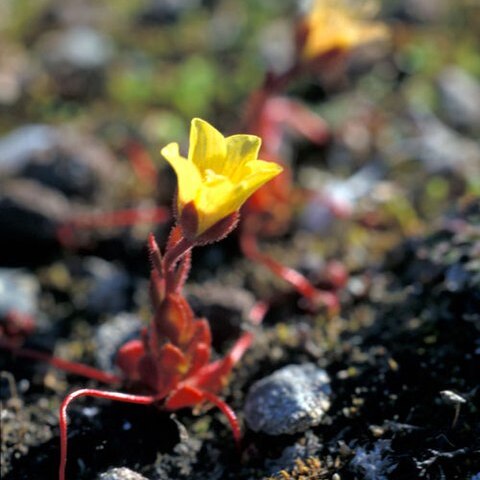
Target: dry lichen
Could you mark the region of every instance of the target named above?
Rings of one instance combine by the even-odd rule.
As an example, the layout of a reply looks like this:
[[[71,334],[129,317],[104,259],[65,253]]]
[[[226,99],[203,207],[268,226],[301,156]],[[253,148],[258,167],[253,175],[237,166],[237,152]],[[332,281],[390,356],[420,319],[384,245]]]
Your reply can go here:
[[[291,471],[281,470],[274,476],[266,478],[265,480],[312,480],[316,479],[327,478],[328,469],[324,467],[318,457],[310,457],[304,460],[300,459],[296,459],[294,468]]]

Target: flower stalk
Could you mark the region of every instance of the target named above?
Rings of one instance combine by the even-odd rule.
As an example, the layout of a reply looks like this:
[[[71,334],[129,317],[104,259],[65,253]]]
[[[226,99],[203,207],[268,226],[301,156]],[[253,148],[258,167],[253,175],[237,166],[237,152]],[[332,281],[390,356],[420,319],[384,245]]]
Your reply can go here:
[[[116,363],[122,373],[121,377],[109,377],[86,367],[76,371],[101,380],[120,380],[147,395],[134,395],[126,393],[88,389],[75,390],[65,398],[60,408],[60,454],[59,479],[65,480],[67,456],[67,407],[76,398],[88,396],[144,405],[156,404],[168,411],[210,403],[218,407],[228,420],[238,449],[240,445],[241,431],[235,413],[218,395],[227,382],[233,368],[252,343],[253,335],[247,331],[240,337],[226,356],[211,363],[211,333],[207,319],[196,318],[182,291],[190,269],[191,250],[196,246],[222,239],[236,226],[241,205],[259,188],[282,171],[280,165],[256,159],[261,141],[257,136],[237,135],[226,138],[212,126],[200,119],[193,119],[192,124],[190,152],[188,158],[180,157],[178,144],[170,144],[161,151],[174,169],[178,177],[177,223],[172,230],[163,255],[151,233],[148,240],[150,259],[152,266],[150,292],[154,313],[152,322],[143,331],[141,337],[125,343],[117,353]]]

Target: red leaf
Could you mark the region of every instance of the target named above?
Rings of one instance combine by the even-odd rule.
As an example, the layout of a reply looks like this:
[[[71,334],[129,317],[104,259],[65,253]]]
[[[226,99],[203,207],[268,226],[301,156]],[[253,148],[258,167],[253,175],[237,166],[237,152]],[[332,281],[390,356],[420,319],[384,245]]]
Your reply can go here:
[[[127,378],[134,381],[140,379],[139,370],[138,371],[140,359],[145,353],[144,346],[141,340],[135,339],[137,340],[132,340],[123,345],[119,350],[116,357],[116,364]]]

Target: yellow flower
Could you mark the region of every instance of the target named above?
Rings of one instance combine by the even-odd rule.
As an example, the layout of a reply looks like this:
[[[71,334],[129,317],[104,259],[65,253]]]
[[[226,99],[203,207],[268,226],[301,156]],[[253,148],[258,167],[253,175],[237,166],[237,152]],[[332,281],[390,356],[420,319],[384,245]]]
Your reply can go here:
[[[311,10],[307,15],[303,24],[306,34],[305,42],[302,47],[302,54],[305,59],[310,60],[334,51],[348,51],[360,45],[374,41],[386,39],[388,35],[388,28],[381,23],[367,20],[372,14],[377,2],[373,1],[351,0],[316,0]]]
[[[263,185],[283,170],[278,164],[257,159],[262,139],[252,135],[234,135],[226,138],[206,121],[196,118],[191,122],[189,154],[187,158],[180,156],[178,143],[172,143],[163,148],[161,153],[175,170],[178,181],[178,219],[182,219],[182,212],[187,205],[194,208],[196,218],[195,233],[197,238],[217,223],[237,211],[250,196]]]

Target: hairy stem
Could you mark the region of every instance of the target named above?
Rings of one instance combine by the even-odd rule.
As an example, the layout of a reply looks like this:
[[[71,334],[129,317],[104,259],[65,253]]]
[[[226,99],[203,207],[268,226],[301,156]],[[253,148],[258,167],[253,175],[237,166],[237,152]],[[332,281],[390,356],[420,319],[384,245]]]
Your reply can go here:
[[[155,401],[155,397],[151,396],[145,396],[133,395],[116,392],[96,390],[97,389],[80,389],[68,394],[63,401],[60,407],[59,416],[60,438],[60,455],[59,480],[65,480],[65,474],[67,458],[67,408],[71,402],[77,398],[87,396],[129,403],[147,405],[153,404]]]
[[[252,307],[248,313],[248,317],[251,323],[255,325],[260,325],[265,317],[270,307],[269,302],[261,301],[257,301]]]
[[[241,445],[241,432],[238,420],[236,415],[232,408],[217,396],[209,392],[202,391],[202,396],[207,400],[213,404],[224,414],[227,419],[232,430],[233,436],[237,447],[240,452]]]
[[[143,208],[132,208],[119,210],[111,212],[103,212],[87,214],[75,216],[58,227],[56,233],[58,239],[62,245],[72,245],[72,238],[76,231],[81,230],[97,230],[105,228],[129,226],[138,224],[144,222],[149,222],[158,224],[167,222],[171,217],[169,209],[162,207]]]
[[[167,250],[165,253],[164,258],[165,271],[168,272],[173,271],[178,261],[189,251],[193,248],[194,244],[189,240],[184,237],[182,237],[178,242],[174,244],[172,248]]]
[[[256,131],[255,127],[267,100],[273,96],[280,94],[287,88],[289,84],[300,72],[302,68],[301,63],[295,63],[286,71],[280,74],[276,74],[269,72],[267,72],[264,78],[263,84],[251,94],[247,102],[245,118],[244,119],[244,127],[249,131]]]
[[[338,301],[337,296],[330,292],[318,290],[304,275],[294,269],[285,266],[259,250],[256,237],[253,233],[243,230],[240,236],[240,243],[242,251],[248,258],[261,263],[276,275],[292,285],[297,292],[304,297],[314,306],[319,303],[324,304],[332,313],[338,310]]]

